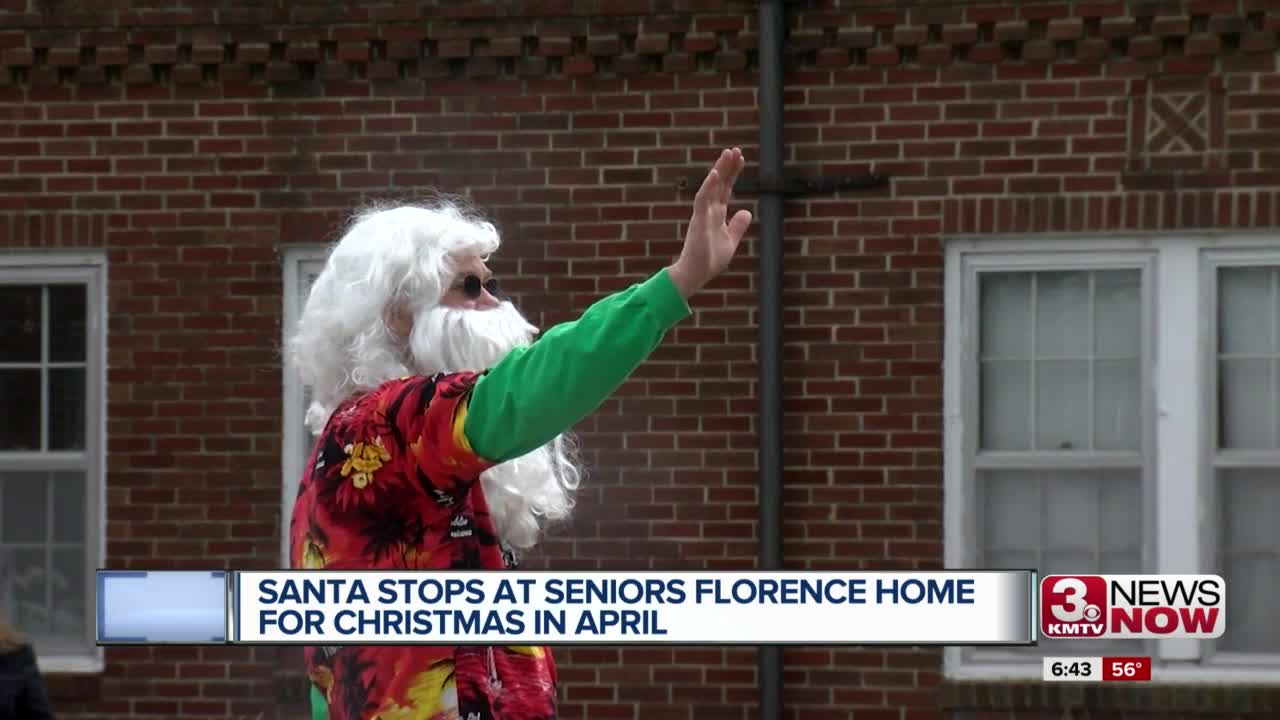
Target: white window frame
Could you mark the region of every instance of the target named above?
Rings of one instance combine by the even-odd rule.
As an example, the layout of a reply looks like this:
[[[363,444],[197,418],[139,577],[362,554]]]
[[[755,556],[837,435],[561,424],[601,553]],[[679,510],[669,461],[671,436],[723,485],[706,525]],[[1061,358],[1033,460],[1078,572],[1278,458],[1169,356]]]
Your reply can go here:
[[[1183,233],[1096,236],[1048,235],[949,238],[945,250],[944,461],[944,534],[946,567],[973,568],[977,539],[971,521],[975,508],[972,457],[978,425],[973,364],[976,354],[976,280],[979,270],[1049,270],[1143,266],[1143,478],[1143,572],[1182,574],[1215,573],[1216,486],[1212,470],[1216,444],[1216,380],[1215,361],[1216,268],[1222,263],[1280,262],[1280,239],[1276,235]],[[1271,682],[1280,670],[1280,656],[1233,656],[1215,653],[1212,640],[1168,639],[1145,642],[1145,650],[1154,660],[1153,680],[1166,683]],[[1043,675],[1040,660],[993,649],[945,648],[944,675],[957,680],[1037,680]]]
[[[85,627],[84,652],[71,654],[40,654],[41,671],[50,674],[72,673],[91,674],[103,672],[104,666],[104,649],[96,644],[96,570],[105,565],[106,491],[105,475],[106,419],[107,264],[104,252],[71,251],[0,252],[0,284],[83,283],[86,288],[86,406],[85,447],[83,451],[0,452],[0,467],[17,470],[48,470],[65,464],[86,470],[85,525],[85,542],[88,546],[84,579]]]
[[[280,549],[281,567],[290,567],[290,541],[289,534],[291,515],[304,463],[300,458],[313,439],[302,429],[307,408],[303,406],[303,386],[298,376],[297,368],[286,351],[282,363],[283,426],[282,449],[282,500]],[[329,248],[321,245],[299,245],[282,247],[283,275],[281,348],[285,348],[288,340],[292,335],[302,309],[301,288],[306,267],[325,261]]]

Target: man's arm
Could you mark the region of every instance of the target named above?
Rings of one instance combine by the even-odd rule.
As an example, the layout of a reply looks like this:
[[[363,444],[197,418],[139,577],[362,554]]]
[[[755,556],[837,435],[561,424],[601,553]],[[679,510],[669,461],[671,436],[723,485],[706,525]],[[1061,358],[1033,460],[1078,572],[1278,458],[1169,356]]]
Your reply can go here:
[[[418,471],[441,492],[452,492],[458,484],[496,464],[522,456],[556,438],[598,407],[651,354],[671,327],[690,314],[688,299],[728,267],[750,223],[751,214],[743,210],[726,219],[733,183],[745,164],[740,150],[724,150],[699,189],[680,257],[670,266],[644,282],[595,303],[580,319],[551,328],[534,345],[514,350],[485,373],[462,372],[443,377],[409,379],[389,392],[394,398],[387,404],[402,436],[408,439],[407,451]]]
[[[312,720],[328,720],[329,714],[329,708],[328,703],[323,692],[313,684],[310,684],[311,712],[311,716]]]
[[[734,183],[745,164],[740,149],[724,150],[698,190],[680,257],[669,267],[645,282],[594,304],[579,320],[552,328],[535,345],[512,352],[476,382],[469,400],[457,404],[453,422],[455,442],[485,463],[499,463],[526,454],[555,438],[597,408],[657,346],[667,330],[690,313],[686,300],[721,273],[732,260],[752,218],[746,210],[727,216]]]
[[[475,383],[469,403],[458,408],[465,438],[476,455],[492,463],[501,463],[535,450],[569,429],[600,406],[656,348],[668,330],[690,314],[689,306],[666,269],[644,282],[596,302],[577,320],[554,326],[532,346],[515,349]]]

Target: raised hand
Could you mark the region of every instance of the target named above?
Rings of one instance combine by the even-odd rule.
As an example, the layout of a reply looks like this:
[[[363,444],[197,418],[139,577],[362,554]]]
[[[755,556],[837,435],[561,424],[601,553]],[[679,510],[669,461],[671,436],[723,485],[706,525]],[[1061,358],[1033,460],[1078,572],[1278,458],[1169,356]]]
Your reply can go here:
[[[695,196],[693,211],[680,256],[669,269],[670,276],[683,296],[687,299],[724,271],[734,256],[752,218],[751,213],[745,210],[739,211],[726,220],[733,187],[745,163],[741,149],[723,150]]]

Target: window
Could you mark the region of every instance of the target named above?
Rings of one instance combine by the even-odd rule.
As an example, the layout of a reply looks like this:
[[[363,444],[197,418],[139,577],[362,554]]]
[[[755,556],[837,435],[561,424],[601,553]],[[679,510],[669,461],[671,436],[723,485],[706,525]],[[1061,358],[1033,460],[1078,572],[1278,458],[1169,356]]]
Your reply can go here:
[[[305,426],[305,412],[311,401],[309,389],[302,385],[292,362],[286,357],[283,367],[284,427],[282,469],[283,473],[281,539],[282,566],[287,567],[289,558],[289,524],[299,482],[312,446],[313,438]],[[284,252],[282,344],[291,337],[313,282],[323,268],[327,248],[309,246],[288,248]]]
[[[98,256],[59,254],[0,254],[0,338],[0,407],[5,408],[0,419],[0,611],[33,641],[43,667],[51,671],[95,671],[101,669],[101,654],[95,644],[93,572],[103,564],[104,448],[105,265]]]
[[[1127,652],[1153,655],[1159,676],[1171,681],[1205,679],[1207,673],[1242,681],[1280,671],[1280,634],[1269,620],[1269,600],[1280,588],[1280,534],[1273,519],[1280,509],[1280,250],[1258,251],[1272,243],[1263,238],[1187,237],[955,240],[947,248],[946,446],[946,553],[950,567],[1033,568],[1050,573],[1217,573],[1228,581],[1227,634],[1213,643],[1182,639],[1131,642],[1045,639],[1036,649],[948,649],[947,673],[960,677],[1039,677],[1038,656]]]
[[[1222,253],[1209,256],[1211,297],[1216,300],[1216,311],[1212,313],[1213,356],[1210,371],[1218,421],[1213,437],[1212,480],[1217,509],[1216,560],[1226,583],[1228,626],[1216,650],[1234,659],[1262,661],[1267,654],[1280,653],[1280,630],[1274,620],[1274,594],[1280,590],[1280,537],[1276,520],[1280,515],[1280,254],[1253,255]]]

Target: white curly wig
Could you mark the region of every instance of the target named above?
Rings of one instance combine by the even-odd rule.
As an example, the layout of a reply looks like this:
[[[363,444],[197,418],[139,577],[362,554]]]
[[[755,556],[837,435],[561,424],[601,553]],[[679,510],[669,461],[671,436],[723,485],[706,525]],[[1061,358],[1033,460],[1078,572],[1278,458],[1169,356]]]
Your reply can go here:
[[[353,395],[371,391],[387,381],[409,375],[487,369],[513,348],[531,343],[538,332],[509,301],[492,310],[457,309],[438,305],[451,283],[457,262],[477,257],[484,259],[497,250],[501,241],[494,226],[455,201],[442,201],[431,204],[374,208],[360,214],[329,254],[325,267],[313,285],[287,349],[314,399],[305,417],[311,433],[320,434],[337,406]],[[541,448],[488,470],[480,479],[502,542],[513,549],[526,549],[536,544],[544,521],[568,517],[581,476],[571,435],[567,432]],[[395,312],[408,313],[414,324],[408,340],[397,335],[388,323]]]

